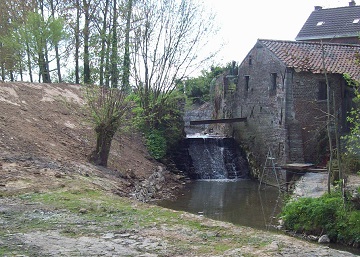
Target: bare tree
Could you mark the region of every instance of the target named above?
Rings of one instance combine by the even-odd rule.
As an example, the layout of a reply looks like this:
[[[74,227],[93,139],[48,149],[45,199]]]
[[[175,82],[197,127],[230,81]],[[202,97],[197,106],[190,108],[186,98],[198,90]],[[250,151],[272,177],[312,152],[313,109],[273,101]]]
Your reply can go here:
[[[211,53],[206,56],[199,56],[200,51],[208,42],[214,32],[213,16],[207,14],[203,7],[190,0],[144,0],[136,2],[133,10],[134,18],[139,22],[133,22],[134,30],[134,49],[133,60],[136,89],[140,97],[141,105],[144,110],[144,114],[148,119],[147,123],[151,126],[158,113],[158,111],[165,103],[170,95],[176,87],[176,80],[182,78],[190,73],[194,67],[198,67],[200,63],[207,59]]]

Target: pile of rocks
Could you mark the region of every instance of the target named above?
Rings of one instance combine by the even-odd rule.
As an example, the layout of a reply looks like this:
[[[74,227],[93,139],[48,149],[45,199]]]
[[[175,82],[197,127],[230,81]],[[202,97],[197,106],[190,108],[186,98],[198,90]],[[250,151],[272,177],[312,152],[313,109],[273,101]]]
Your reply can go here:
[[[167,171],[162,167],[158,166],[156,170],[149,177],[141,183],[135,185],[135,189],[132,195],[134,199],[135,199],[142,202],[147,202],[151,200],[152,199],[156,198],[156,196],[161,190],[164,184],[165,180],[165,175]]]

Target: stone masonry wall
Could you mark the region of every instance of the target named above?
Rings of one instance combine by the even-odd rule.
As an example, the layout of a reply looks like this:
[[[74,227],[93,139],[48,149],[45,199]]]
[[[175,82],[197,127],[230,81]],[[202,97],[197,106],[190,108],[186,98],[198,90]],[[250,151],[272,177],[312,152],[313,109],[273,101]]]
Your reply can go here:
[[[303,148],[305,162],[316,163],[324,163],[324,156],[320,156],[326,152],[324,148],[327,144],[326,136],[327,112],[327,100],[319,100],[318,98],[319,86],[318,88],[319,81],[325,82],[325,78],[324,74],[314,74],[306,72],[295,73],[293,81],[294,93],[294,102],[295,118],[298,122],[299,126],[301,129],[301,134],[304,150]],[[343,96],[344,81],[340,75],[328,74],[328,78],[331,88],[335,93],[336,110],[341,114],[339,103]],[[330,98],[331,102],[331,109],[333,104],[332,98]]]
[[[232,124],[232,134],[236,140],[247,147],[256,163],[261,166],[265,161],[270,147],[278,165],[293,162],[305,162],[318,163],[322,161],[319,156],[325,152],[327,143],[324,132],[326,128],[326,100],[318,100],[319,82],[325,80],[324,74],[313,74],[309,72],[298,72],[288,68],[267,50],[260,45],[256,45],[240,65],[235,97],[227,102],[225,108],[231,109],[232,117],[247,117],[247,122]],[[340,103],[344,85],[341,75],[329,74],[330,85],[336,89],[336,102]],[[340,111],[340,106],[337,106],[336,110]],[[227,110],[221,111],[228,114]]]
[[[247,117],[247,122],[243,123],[233,123],[233,134],[236,140],[246,145],[249,149],[257,163],[264,164],[269,147],[279,163],[284,163],[286,159],[285,148],[286,139],[285,116],[285,93],[284,82],[286,67],[282,64],[264,48],[255,46],[249,54],[240,65],[235,101],[232,106],[234,117]],[[276,73],[276,81],[274,77]],[[273,82],[276,83],[275,87]]]

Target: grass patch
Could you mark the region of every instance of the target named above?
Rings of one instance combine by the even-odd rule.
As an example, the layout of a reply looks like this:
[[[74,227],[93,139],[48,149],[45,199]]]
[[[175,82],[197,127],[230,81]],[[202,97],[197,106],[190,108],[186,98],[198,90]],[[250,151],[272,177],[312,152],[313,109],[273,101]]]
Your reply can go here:
[[[80,189],[69,191],[60,190],[52,192],[26,194],[19,197],[38,211],[26,211],[22,213],[14,213],[8,216],[16,222],[6,221],[8,231],[15,233],[24,233],[33,231],[58,230],[64,237],[75,238],[82,236],[100,237],[106,233],[130,233],[140,233],[145,232],[166,242],[168,254],[190,256],[195,254],[214,255],[220,255],[231,249],[247,246],[258,249],[268,245],[269,236],[262,237],[252,232],[248,233],[244,230],[218,225],[212,221],[182,212],[174,211],[159,207],[141,203],[117,196],[108,194],[104,192],[87,189]]]
[[[92,225],[102,224],[102,229],[113,230],[121,230],[144,228],[159,223],[174,224],[180,220],[181,213],[174,212],[169,210],[162,209],[161,207],[147,205],[132,201],[128,199],[106,194],[100,191],[90,190],[77,190],[75,191],[59,191],[47,193],[41,193],[27,194],[20,197],[21,199],[33,202],[39,202],[56,210],[65,210],[70,211],[73,215],[77,215],[83,222]],[[64,230],[64,233],[74,236],[72,232]]]

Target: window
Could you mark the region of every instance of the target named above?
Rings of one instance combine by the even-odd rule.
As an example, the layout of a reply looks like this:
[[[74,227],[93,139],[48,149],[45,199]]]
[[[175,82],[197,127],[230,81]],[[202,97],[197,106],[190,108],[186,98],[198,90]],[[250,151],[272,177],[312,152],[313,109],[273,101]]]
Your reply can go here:
[[[356,18],[358,19],[354,19],[352,23],[354,24],[358,24],[360,20],[360,19]]]
[[[271,90],[276,90],[277,86],[277,73],[271,73]]]
[[[318,100],[327,100],[327,86],[325,81],[319,81],[318,86]]]
[[[252,65],[252,56],[250,54],[249,59],[249,65]]]
[[[245,91],[248,92],[249,90],[249,82],[250,76],[246,75],[244,76],[245,78]]]
[[[316,26],[321,26],[326,22],[323,21],[321,21],[317,23]]]

